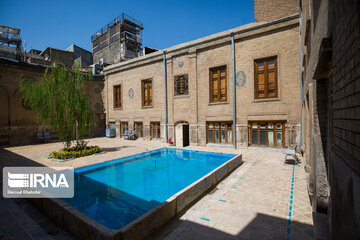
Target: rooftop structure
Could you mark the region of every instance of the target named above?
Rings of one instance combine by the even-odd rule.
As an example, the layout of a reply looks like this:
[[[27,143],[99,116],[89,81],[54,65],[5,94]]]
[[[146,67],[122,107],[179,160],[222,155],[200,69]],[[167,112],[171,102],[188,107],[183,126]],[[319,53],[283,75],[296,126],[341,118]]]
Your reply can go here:
[[[89,66],[92,64],[92,53],[74,44],[70,46],[65,50],[73,53],[74,64],[82,66],[82,67]]]
[[[137,57],[139,53],[142,49],[142,36],[143,24],[140,22],[124,13],[121,14],[121,15],[114,19],[94,34],[91,37],[92,44],[93,48],[93,63],[105,63],[112,64],[116,63]]]
[[[20,29],[3,26],[0,25],[0,57],[20,61],[23,56],[22,47],[22,41],[20,35]]]

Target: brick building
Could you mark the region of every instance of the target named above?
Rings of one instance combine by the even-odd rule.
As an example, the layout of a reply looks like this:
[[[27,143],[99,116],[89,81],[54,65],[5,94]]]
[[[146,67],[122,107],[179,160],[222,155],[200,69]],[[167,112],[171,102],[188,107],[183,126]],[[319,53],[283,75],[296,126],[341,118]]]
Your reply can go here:
[[[326,221],[330,223],[331,239],[360,239],[360,140],[360,34],[360,1],[352,0],[345,1],[341,0],[331,0],[315,1],[301,0],[301,68],[303,79],[303,115],[302,113],[305,159],[306,169],[309,174],[309,192],[311,197],[314,212],[324,213]]]
[[[294,9],[298,8],[298,2],[293,1],[288,13],[284,15],[284,11],[277,11],[271,1],[262,1],[261,5],[255,5],[255,16],[256,22],[172,47],[134,59],[109,66],[104,69],[105,79],[105,110],[108,125],[116,127],[118,136],[128,129],[134,129],[137,135],[146,139],[159,139],[166,142],[169,138],[178,145],[209,145],[245,147],[250,146],[292,147],[300,139],[300,100],[299,61],[299,17]],[[261,8],[274,12],[272,16],[257,16]],[[237,80],[234,84],[234,74]]]
[[[19,79],[22,77],[36,80],[40,80],[44,75],[46,68],[51,62],[41,58],[38,64],[21,61],[16,61],[6,58],[0,57],[0,141],[0,145],[8,145],[31,144],[41,142],[37,137],[37,133],[49,132],[52,139],[56,139],[56,132],[48,126],[42,126],[35,116],[34,112],[26,107],[23,103],[23,96],[19,90]],[[104,86],[104,81],[103,76],[94,76],[93,81],[86,83],[85,88],[89,97],[89,101],[90,109],[93,113],[94,119],[97,127],[91,130],[90,137],[103,136],[105,133],[105,120],[102,93]]]

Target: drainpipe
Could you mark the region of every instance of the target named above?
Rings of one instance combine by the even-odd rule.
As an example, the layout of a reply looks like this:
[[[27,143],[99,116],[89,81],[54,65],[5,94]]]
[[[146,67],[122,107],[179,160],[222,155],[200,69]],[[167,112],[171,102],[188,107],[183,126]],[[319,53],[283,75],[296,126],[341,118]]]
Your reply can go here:
[[[301,32],[302,14],[302,7],[300,2],[300,8],[299,27],[299,46],[300,64],[300,69],[299,74],[300,80],[301,98],[301,110],[300,135],[300,143],[299,145],[301,152],[303,148],[303,89],[302,70],[302,60],[301,41]]]
[[[234,35],[232,32],[230,36],[231,36],[232,52],[232,61],[233,79],[233,141],[234,149],[238,148],[236,146],[236,83],[235,58],[235,52],[234,39]]]
[[[168,142],[168,126],[167,128],[168,122],[168,111],[167,94],[167,72],[166,57],[166,53],[164,50],[163,54],[164,72],[164,78],[165,96],[165,141]]]

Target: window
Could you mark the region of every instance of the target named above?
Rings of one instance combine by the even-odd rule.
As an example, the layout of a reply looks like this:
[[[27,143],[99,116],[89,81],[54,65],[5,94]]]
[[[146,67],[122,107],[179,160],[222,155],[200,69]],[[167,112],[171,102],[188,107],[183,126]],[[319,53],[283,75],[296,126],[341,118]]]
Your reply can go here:
[[[143,123],[141,122],[134,122],[134,127],[136,136],[139,137],[143,137]]]
[[[233,141],[232,124],[232,122],[207,122],[206,126],[207,128],[207,143],[225,143],[225,144],[234,142]]]
[[[212,68],[210,70],[210,102],[223,102],[227,101],[227,81],[226,70],[226,66],[220,66],[222,67]]]
[[[188,76],[187,74],[185,75],[175,76],[174,79],[174,84],[175,96],[180,95],[188,95],[189,91],[188,90]]]
[[[121,85],[118,85],[113,87],[114,91],[114,108],[117,109],[121,108],[122,107],[121,100]]]
[[[270,98],[277,97],[277,58],[275,57],[270,57],[272,58],[268,58],[259,60],[255,60],[255,98]]]
[[[284,138],[285,130],[285,122],[283,121],[276,121],[272,122],[249,122],[249,145],[259,145],[273,147],[284,147],[285,145],[285,136]]]
[[[114,122],[109,122],[107,127],[109,128],[113,128],[116,129],[116,123]]]
[[[129,130],[128,129],[128,122],[120,122],[120,136],[123,136],[125,131]]]
[[[150,79],[146,80],[142,80],[142,106],[152,106],[152,80]]]
[[[160,122],[150,122],[150,132],[151,138],[160,138]]]

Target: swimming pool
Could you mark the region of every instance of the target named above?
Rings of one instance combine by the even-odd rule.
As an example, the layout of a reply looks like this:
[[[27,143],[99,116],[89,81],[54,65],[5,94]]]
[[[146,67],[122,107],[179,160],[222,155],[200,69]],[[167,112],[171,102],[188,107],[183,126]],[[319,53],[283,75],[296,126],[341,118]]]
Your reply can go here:
[[[67,203],[84,214],[110,229],[119,229],[141,216],[197,180],[236,156],[231,154],[214,153],[198,151],[174,149],[165,148],[133,156],[122,158],[107,162],[81,168],[75,170],[75,196],[71,199],[62,199]]]

